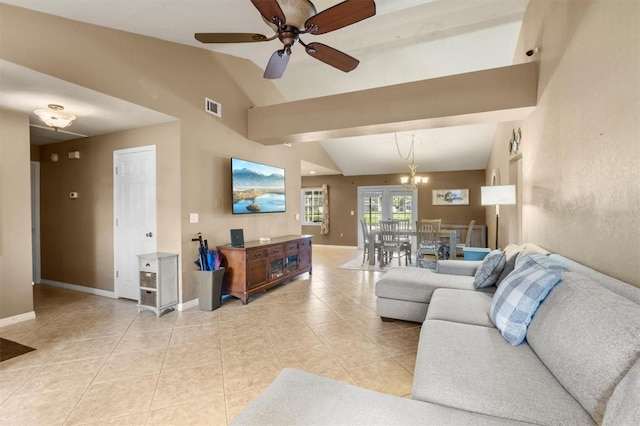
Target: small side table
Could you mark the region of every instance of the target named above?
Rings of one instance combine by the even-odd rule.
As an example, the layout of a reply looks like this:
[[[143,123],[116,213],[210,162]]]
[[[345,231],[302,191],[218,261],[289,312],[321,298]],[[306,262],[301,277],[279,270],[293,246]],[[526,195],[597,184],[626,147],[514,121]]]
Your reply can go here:
[[[138,255],[139,262],[140,284],[140,301],[138,305],[138,313],[144,309],[154,311],[158,317],[169,311],[174,310],[178,302],[178,254],[157,252],[153,253]]]

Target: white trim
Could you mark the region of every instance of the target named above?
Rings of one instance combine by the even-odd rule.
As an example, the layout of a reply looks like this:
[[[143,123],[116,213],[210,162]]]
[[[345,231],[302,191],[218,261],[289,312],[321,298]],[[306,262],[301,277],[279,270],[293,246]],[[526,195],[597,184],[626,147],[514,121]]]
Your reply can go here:
[[[34,180],[31,184],[32,198],[32,216],[33,220],[32,227],[33,228],[32,235],[32,256],[33,282],[36,283],[41,280],[41,238],[40,215],[40,162],[35,161],[31,161],[30,166],[33,171]]]
[[[317,247],[317,246],[321,247],[330,248],[339,248],[356,249],[357,251],[358,247],[356,246],[351,246],[337,245],[333,245],[315,244],[315,243],[311,246],[313,247]]]
[[[199,306],[199,299],[197,298],[192,300],[185,303],[179,303],[177,307],[178,312],[179,311],[184,311],[190,309],[194,307]]]
[[[46,279],[42,279],[40,284],[43,284],[75,291],[77,291],[109,298],[117,298],[113,291],[108,291],[89,287],[66,283],[64,283]]]
[[[317,222],[309,222],[305,221],[305,194],[308,191],[317,191],[321,193],[323,192],[321,185],[320,187],[305,187],[301,188],[301,207],[302,211],[301,226],[315,226],[320,227],[323,221]],[[324,212],[322,212],[322,213],[324,217]]]
[[[0,327],[4,327],[26,321],[36,319],[36,315],[34,311],[30,311],[25,313],[16,315],[11,317],[0,319]]]

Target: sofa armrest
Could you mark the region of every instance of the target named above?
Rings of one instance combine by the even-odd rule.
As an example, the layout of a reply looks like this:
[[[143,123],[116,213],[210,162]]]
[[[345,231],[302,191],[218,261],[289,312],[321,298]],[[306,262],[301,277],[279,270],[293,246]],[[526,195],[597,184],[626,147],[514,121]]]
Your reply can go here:
[[[438,260],[436,268],[436,273],[455,275],[474,276],[478,267],[484,262],[480,260],[476,261],[452,260]]]

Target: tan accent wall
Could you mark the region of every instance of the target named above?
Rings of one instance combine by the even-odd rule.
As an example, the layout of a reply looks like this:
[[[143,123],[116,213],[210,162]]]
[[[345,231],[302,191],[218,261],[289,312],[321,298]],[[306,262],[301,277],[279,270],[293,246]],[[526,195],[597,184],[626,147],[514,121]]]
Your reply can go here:
[[[30,180],[30,153],[29,146],[28,115],[6,110],[0,109],[0,319],[8,318],[33,311],[32,286],[31,221]]]
[[[114,291],[114,210],[113,197],[114,173],[113,154],[116,150],[149,145],[156,145],[157,181],[157,251],[180,252],[180,206],[176,201],[180,199],[180,175],[177,161],[180,155],[179,139],[180,127],[178,122],[165,124],[42,146],[40,150],[41,166],[41,245],[42,270],[41,275],[43,279],[95,288],[108,291]],[[80,159],[69,159],[67,154],[72,151],[80,151]],[[52,153],[58,154],[58,162],[52,162],[49,158]],[[78,192],[78,199],[70,199],[69,192]]]
[[[485,170],[470,171],[422,173],[429,176],[429,183],[418,190],[418,218],[442,218],[443,223],[467,225],[473,219],[479,225],[485,225],[485,208],[480,205],[480,186],[484,185]],[[330,205],[330,235],[321,236],[319,226],[302,226],[303,233],[314,235],[314,244],[357,246],[360,229],[358,213],[358,186],[400,185],[400,174],[390,174],[388,175],[352,176],[333,175],[325,176],[309,176],[302,177],[302,187],[318,187],[324,184],[329,185]],[[465,189],[469,188],[470,202],[469,206],[432,206],[432,189]],[[354,211],[353,217],[350,212]]]
[[[179,199],[173,200],[180,210],[179,222],[158,231],[159,240],[173,240],[175,232],[179,232],[182,270],[182,303],[197,297],[191,271],[198,247],[190,240],[200,231],[214,245],[229,242],[229,228],[244,228],[246,239],[256,239],[264,235],[274,236],[300,233],[300,222],[294,218],[300,211],[300,159],[294,151],[282,146],[266,147],[247,139],[247,110],[254,105],[278,102],[282,100],[271,82],[258,77],[259,68],[251,62],[204,50],[51,16],[0,3],[0,57],[17,64],[173,116],[180,120],[179,139],[179,152],[168,161],[171,170],[179,175]],[[231,189],[229,160],[232,156],[285,168],[287,192],[295,196],[287,197],[287,213],[246,216],[231,215]],[[203,111],[205,96],[221,102],[223,116],[219,119]],[[100,279],[98,286],[105,286],[103,273],[72,271],[70,275]],[[190,212],[199,213],[200,223],[189,224]],[[235,79],[239,77],[254,76],[251,84],[243,84]],[[65,49],[49,49],[50,44],[65,46]],[[110,155],[100,161],[113,162]],[[44,45],[35,40],[49,40]],[[109,193],[102,195],[105,199],[111,197]],[[176,251],[172,241],[169,246]]]
[[[538,107],[522,124],[522,199],[523,241],[529,241],[640,287],[640,103],[640,3],[636,0],[562,1],[530,0],[525,16],[514,62],[539,61]],[[511,130],[511,125],[505,125],[497,134],[487,172],[498,166],[505,176],[509,162],[504,135]],[[523,53],[536,45],[541,49],[531,60]]]

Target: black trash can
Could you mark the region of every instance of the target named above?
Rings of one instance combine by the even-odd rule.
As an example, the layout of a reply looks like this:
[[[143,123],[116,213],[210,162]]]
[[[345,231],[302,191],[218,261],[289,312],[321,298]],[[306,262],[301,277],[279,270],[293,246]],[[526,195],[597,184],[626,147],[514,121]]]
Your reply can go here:
[[[212,311],[220,307],[221,303],[222,283],[225,268],[221,268],[213,271],[194,271],[195,278],[199,301],[200,310],[207,311]]]

